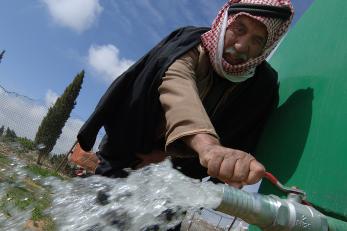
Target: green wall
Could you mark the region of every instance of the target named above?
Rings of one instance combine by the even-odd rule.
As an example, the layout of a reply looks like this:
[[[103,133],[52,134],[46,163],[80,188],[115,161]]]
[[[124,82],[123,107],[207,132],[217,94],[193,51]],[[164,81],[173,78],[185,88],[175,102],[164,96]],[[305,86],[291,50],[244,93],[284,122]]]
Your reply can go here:
[[[280,83],[280,103],[279,107],[270,120],[259,145],[257,157],[283,184],[290,186],[297,186],[307,192],[309,201],[318,207],[327,214],[347,221],[347,0],[316,0],[310,8],[285,38],[270,62],[279,73]],[[281,194],[265,181],[261,188],[261,193],[268,194]]]

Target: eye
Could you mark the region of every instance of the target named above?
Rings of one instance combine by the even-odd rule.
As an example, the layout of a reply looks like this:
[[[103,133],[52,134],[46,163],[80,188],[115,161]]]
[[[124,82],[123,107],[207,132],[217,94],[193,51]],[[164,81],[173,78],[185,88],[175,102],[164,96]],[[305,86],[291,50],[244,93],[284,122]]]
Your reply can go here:
[[[238,23],[236,24],[234,24],[231,28],[232,31],[237,35],[242,35],[246,33],[246,28],[242,25]]]

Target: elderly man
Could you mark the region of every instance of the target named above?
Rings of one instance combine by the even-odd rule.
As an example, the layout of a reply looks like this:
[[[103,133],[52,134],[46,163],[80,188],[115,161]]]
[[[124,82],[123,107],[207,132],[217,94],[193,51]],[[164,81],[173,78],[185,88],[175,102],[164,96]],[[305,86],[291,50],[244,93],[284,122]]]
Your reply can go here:
[[[265,60],[288,28],[293,15],[293,9],[289,0],[229,0],[222,8],[210,28],[185,27],[173,32],[118,78],[113,83],[100,101],[95,110],[78,134],[78,140],[82,150],[90,150],[95,142],[97,133],[103,125],[106,133],[97,153],[98,159],[97,174],[113,177],[121,177],[126,174],[122,169],[126,167],[138,168],[152,162],[157,162],[170,155],[174,166],[188,176],[199,178],[209,175],[229,184],[236,186],[255,183],[263,176],[265,169],[252,155],[264,124],[272,110],[276,107],[278,99],[278,91],[277,74]]]

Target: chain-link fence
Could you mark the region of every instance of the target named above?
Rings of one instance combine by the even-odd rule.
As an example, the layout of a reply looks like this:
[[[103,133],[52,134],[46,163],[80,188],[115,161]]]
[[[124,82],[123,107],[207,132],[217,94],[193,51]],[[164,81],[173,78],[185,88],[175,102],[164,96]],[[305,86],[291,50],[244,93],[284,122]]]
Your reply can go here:
[[[36,100],[30,98],[19,94],[15,92],[10,92],[0,85],[0,125],[15,131],[16,135],[19,137],[25,137],[29,139],[34,140],[37,130],[49,107],[45,105],[44,101]],[[81,126],[83,125],[84,121],[77,116],[72,114],[66,123],[60,136],[52,152],[54,154],[61,154],[65,153],[69,150],[76,140],[76,136]],[[101,140],[99,136],[97,140]]]

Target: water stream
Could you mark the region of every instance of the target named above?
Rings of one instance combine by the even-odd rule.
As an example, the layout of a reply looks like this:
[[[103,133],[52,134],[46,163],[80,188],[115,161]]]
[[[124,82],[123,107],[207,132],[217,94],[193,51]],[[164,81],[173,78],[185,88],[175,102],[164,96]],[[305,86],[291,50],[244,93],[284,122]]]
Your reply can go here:
[[[14,158],[10,168],[2,171],[11,171],[16,182],[4,182],[0,184],[0,198],[3,198],[7,188],[16,184],[29,177],[34,182],[42,186],[39,190],[50,192],[51,206],[44,211],[46,215],[51,217],[57,230],[105,231],[112,230],[172,230],[180,223],[189,209],[200,207],[215,208],[221,201],[221,185],[216,185],[210,182],[203,182],[189,178],[172,168],[171,162],[167,160],[159,164],[154,164],[130,173],[129,177],[122,179],[112,179],[99,176],[93,176],[85,178],[73,178],[69,180],[62,180],[56,177],[41,177],[28,172],[24,169],[24,165]],[[30,206],[26,209],[18,212],[16,208],[7,208],[11,216],[6,216],[0,211],[0,230],[22,230],[26,221],[31,216],[32,210]]]

